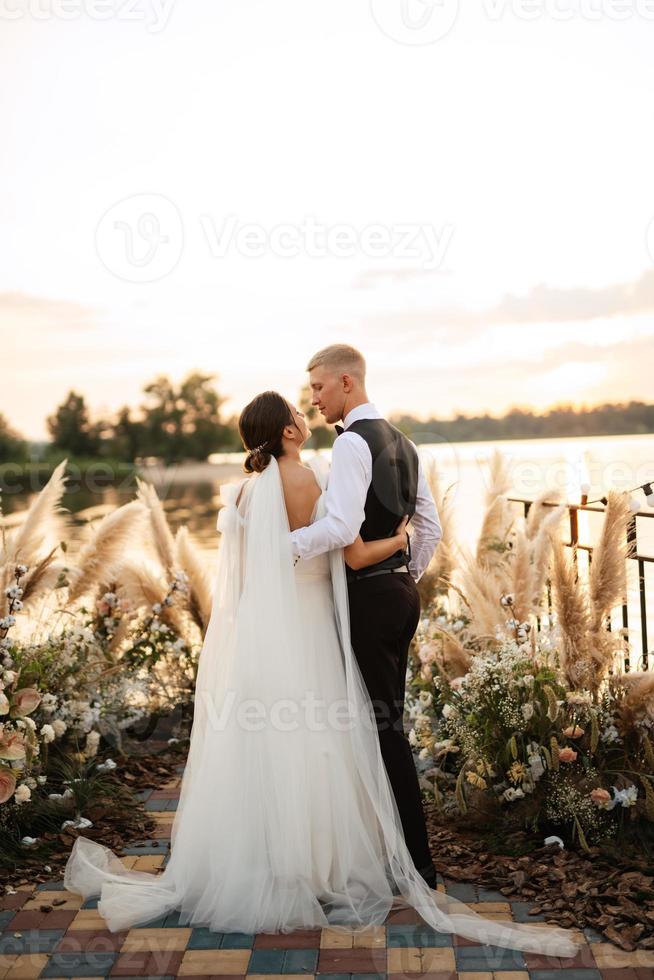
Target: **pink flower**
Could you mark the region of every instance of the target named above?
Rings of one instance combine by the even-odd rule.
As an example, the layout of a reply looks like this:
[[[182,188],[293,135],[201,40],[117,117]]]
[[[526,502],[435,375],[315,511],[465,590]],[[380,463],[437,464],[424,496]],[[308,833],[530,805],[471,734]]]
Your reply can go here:
[[[0,741],[0,759],[13,760],[19,760],[25,758],[26,752],[23,736],[18,733],[12,733],[3,737]]]
[[[601,808],[607,808],[607,804],[611,801],[611,794],[606,790],[602,788],[596,788],[591,791],[590,796],[591,800],[598,806]]]
[[[14,693],[11,702],[11,717],[24,717],[30,715],[38,706],[41,700],[41,694],[34,688],[23,688]]]
[[[560,749],[559,754],[559,761],[564,762],[574,762],[577,758],[577,753],[571,747],[567,746]]]
[[[584,735],[585,730],[575,724],[574,729],[571,725],[568,728],[564,729],[563,734],[569,738],[579,738]]]
[[[6,802],[14,793],[16,785],[16,779],[13,773],[8,769],[2,768],[0,771],[0,804]]]

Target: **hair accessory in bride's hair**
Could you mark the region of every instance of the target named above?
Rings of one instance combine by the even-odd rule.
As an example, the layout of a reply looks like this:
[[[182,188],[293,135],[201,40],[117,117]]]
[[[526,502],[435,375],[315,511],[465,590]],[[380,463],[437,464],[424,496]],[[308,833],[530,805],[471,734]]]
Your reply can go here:
[[[249,451],[250,454],[264,450],[266,445],[266,441],[260,445],[252,448]]]

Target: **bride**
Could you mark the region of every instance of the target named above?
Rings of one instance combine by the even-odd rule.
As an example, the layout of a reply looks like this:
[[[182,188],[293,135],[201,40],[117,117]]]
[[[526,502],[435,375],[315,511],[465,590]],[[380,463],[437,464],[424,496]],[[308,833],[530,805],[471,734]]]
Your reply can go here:
[[[240,432],[248,453],[244,469],[251,475],[239,483],[220,487],[224,504],[216,524],[222,534],[212,612],[199,661],[190,748],[172,832],[170,861],[159,875],[127,870],[111,850],[82,836],[76,840],[65,870],[65,887],[87,898],[99,894],[98,910],[112,932],[145,923],[178,909],[180,925],[203,925],[220,932],[286,932],[302,928],[330,927],[356,929],[384,923],[397,895],[414,907],[432,928],[494,945],[569,957],[578,949],[567,931],[553,927],[488,920],[460,902],[430,888],[416,869],[405,844],[399,815],[382,759],[373,709],[350,644],[345,561],[357,568],[380,561],[406,545],[404,524],[393,539],[363,543],[360,538],[345,549],[293,564],[290,532],[323,516],[326,475],[318,460],[306,467],[299,454],[310,433],[302,413],[275,392],[264,392],[247,405],[240,418]]]

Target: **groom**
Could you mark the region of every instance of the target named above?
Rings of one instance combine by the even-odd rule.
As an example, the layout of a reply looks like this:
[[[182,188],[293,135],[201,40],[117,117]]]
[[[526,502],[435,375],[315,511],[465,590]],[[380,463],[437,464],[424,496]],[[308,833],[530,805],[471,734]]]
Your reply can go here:
[[[333,345],[316,353],[308,364],[313,403],[330,424],[342,420],[333,448],[332,463],[326,495],[326,515],[311,525],[291,532],[294,556],[307,559],[352,543],[360,532],[364,541],[391,537],[404,515],[410,516],[411,538],[407,553],[399,551],[386,560],[357,571],[347,569],[352,646],[374,708],[382,754],[402,823],[406,843],[417,869],[430,887],[436,888],[436,875],[430,854],[418,780],[409,743],[403,729],[405,682],[409,646],[419,621],[420,603],[416,582],[429,563],[442,532],[437,512],[414,444],[380,415],[365,393],[365,361],[361,353],[348,345]]]

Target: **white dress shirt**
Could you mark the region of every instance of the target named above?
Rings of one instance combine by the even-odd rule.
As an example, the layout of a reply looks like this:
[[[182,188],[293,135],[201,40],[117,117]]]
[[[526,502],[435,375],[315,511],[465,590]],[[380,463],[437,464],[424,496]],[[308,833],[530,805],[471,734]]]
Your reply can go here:
[[[290,534],[294,555],[308,560],[327,551],[345,547],[355,540],[365,519],[365,503],[372,476],[372,455],[367,443],[358,433],[346,431],[353,422],[362,419],[375,419],[383,417],[372,403],[365,403],[351,410],[344,419],[344,432],[333,442],[332,461],[325,498],[326,508],[325,516],[307,527],[297,529]],[[416,582],[426,569],[442,534],[438,513],[419,459],[417,494],[415,512],[410,523],[412,557],[408,568]]]

